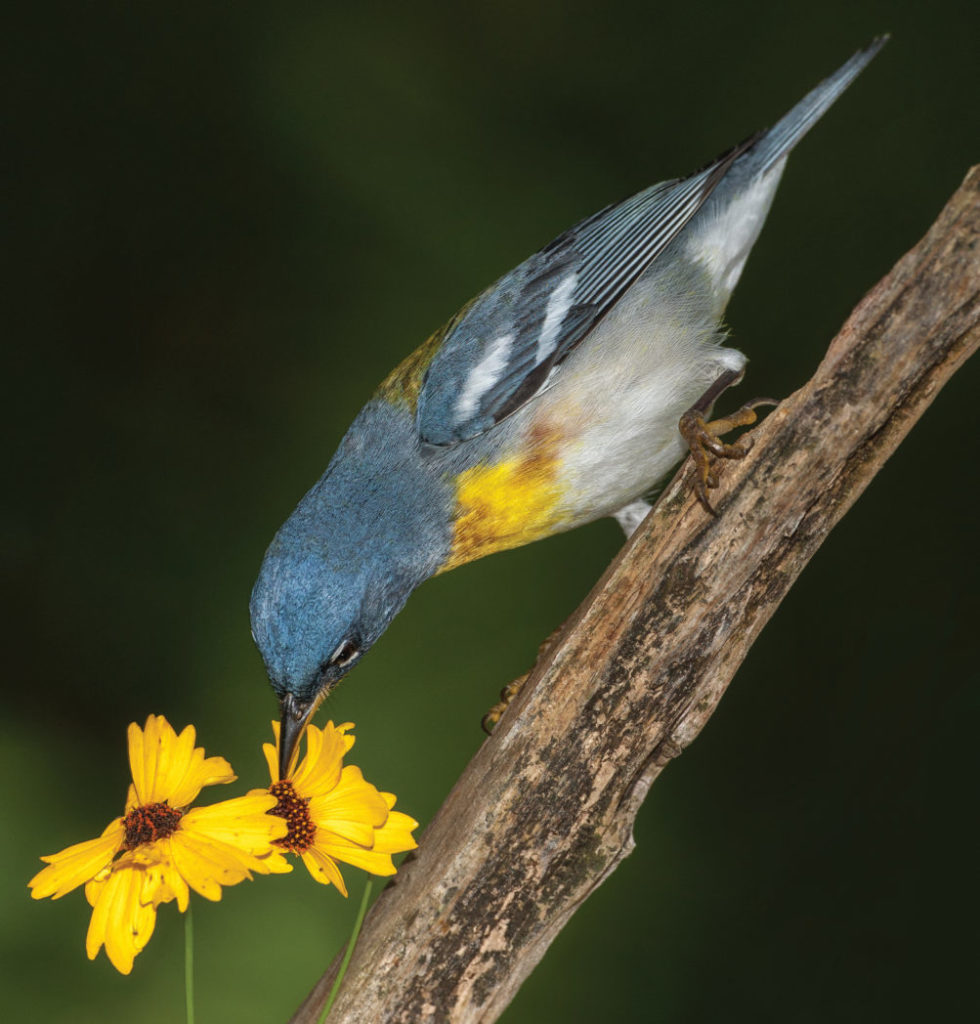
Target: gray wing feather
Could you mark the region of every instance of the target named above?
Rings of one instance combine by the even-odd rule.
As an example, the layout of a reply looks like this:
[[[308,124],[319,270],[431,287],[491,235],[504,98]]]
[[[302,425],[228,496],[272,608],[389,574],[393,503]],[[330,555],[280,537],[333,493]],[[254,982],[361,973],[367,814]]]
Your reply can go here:
[[[447,335],[429,367],[419,396],[418,426],[421,439],[433,445],[448,445],[477,436],[517,409],[542,387],[552,370],[579,343],[645,269],[664,250],[700,208],[740,154],[755,141],[753,137],[688,178],[656,185],[579,223],[508,274],[477,299]]]

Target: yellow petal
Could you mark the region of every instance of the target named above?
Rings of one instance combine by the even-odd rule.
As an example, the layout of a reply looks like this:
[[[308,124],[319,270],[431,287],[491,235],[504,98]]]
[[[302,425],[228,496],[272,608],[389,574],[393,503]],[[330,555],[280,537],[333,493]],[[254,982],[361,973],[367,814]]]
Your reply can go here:
[[[322,884],[333,884],[345,898],[348,894],[342,876],[336,864],[330,857],[313,847],[301,854],[303,861],[309,872],[314,879]]]
[[[331,720],[322,730],[309,724],[304,731],[306,749],[302,759],[298,759],[298,745],[289,769],[288,777],[292,783],[297,794],[307,799],[329,792],[339,781],[344,756],[354,743],[354,737],[345,735],[347,730],[354,728],[353,723],[345,723],[337,728]],[[274,746],[264,743],[263,750],[273,784],[280,780],[278,764],[280,732],[279,723],[273,722],[272,726],[276,742]]]
[[[182,808],[192,802],[205,785],[232,782],[235,777],[227,760],[219,757],[205,758],[203,748],[194,748],[196,734],[193,726],[188,726],[178,735],[163,716],[149,715],[143,731],[133,722],[128,729],[130,764],[136,796],[139,804],[157,803],[167,801],[173,807]]]
[[[149,871],[149,876],[147,884],[146,895],[154,907],[172,900],[176,900],[179,912],[186,912],[189,902],[189,888],[186,882],[174,866],[171,860]]]
[[[270,854],[257,856],[253,870],[263,874],[288,873],[292,871],[292,865],[282,852],[275,848]]]
[[[216,756],[205,758],[203,748],[196,748],[189,763],[185,766],[182,775],[175,770],[168,781],[173,786],[167,799],[171,806],[182,808],[193,802],[205,786],[230,783],[237,778],[226,759]]]
[[[309,781],[312,774],[322,748],[322,735],[321,730],[314,726],[308,725],[304,731],[304,736],[306,744],[305,754],[299,764],[291,768],[290,777],[295,787],[299,793],[298,787]]]
[[[373,848],[374,852],[392,854],[409,851],[417,848],[417,843],[411,833],[418,826],[418,822],[409,816],[397,811],[390,811],[387,820],[383,826],[375,831]]]
[[[174,865],[170,838],[151,843],[153,860],[146,865],[142,899],[150,904],[155,908],[162,904],[176,900],[179,910],[185,913],[189,900],[189,890],[186,883]],[[134,857],[138,854],[145,854],[145,848],[134,852]]]
[[[263,837],[255,846],[256,853],[210,836],[206,825],[200,828],[193,818],[188,825],[189,811],[182,822],[182,828],[170,838],[171,857],[175,868],[190,887],[206,898],[218,901],[221,897],[221,886],[232,885],[250,878],[252,870],[264,874],[289,872],[291,867],[281,851],[271,846],[268,839],[269,826],[263,825]],[[239,798],[246,801],[250,798]]]
[[[155,905],[177,898],[177,892],[171,883],[175,879],[178,887],[181,881],[172,866],[169,849],[169,838],[141,845],[133,850],[126,851],[87,884],[85,890],[86,897],[91,906],[95,906],[108,881],[113,875],[123,871],[135,871],[141,873],[144,879],[141,901]]]
[[[274,745],[264,744],[263,749],[269,767],[271,783],[280,782],[279,765],[280,723],[276,721],[271,722],[275,742]],[[301,744],[298,741],[291,755],[290,763],[287,768],[287,778],[292,778],[296,769]]]
[[[182,831],[171,838],[173,864],[190,888],[209,900],[220,901],[222,885],[232,885],[251,877],[247,867],[243,866],[238,858],[231,856],[223,849]]]
[[[188,771],[196,753],[203,761],[203,751],[195,750],[196,731],[193,726],[187,726],[178,735],[163,716],[156,716],[157,729],[154,738],[155,742],[151,747],[145,736],[144,743],[150,756],[156,751],[152,792],[146,802],[159,802],[168,801],[173,807],[182,807],[196,796],[196,791],[189,799],[182,802],[174,798],[175,790]]]
[[[360,770],[356,765],[344,766],[339,783],[329,792],[310,801],[310,815],[316,825],[345,834],[357,824],[377,828],[384,824],[388,815],[388,806],[378,790],[364,779]]]
[[[50,896],[56,899],[91,880],[111,863],[113,857],[122,846],[125,834],[121,818],[116,818],[104,831],[100,837],[71,846],[56,854],[41,857],[48,865],[35,875],[28,884],[33,898],[38,899]]]
[[[144,804],[159,802],[166,798],[157,794],[157,778],[161,757],[167,757],[176,740],[176,734],[163,717],[150,714],[147,719],[143,730],[135,723],[131,723],[128,730],[130,768],[139,803]],[[189,727],[190,731],[189,737],[193,746],[193,727]]]
[[[154,907],[140,900],[145,874],[139,868],[127,868],[114,872],[102,887],[94,906],[86,940],[87,957],[94,959],[103,944],[109,960],[120,973],[129,974],[135,957],[148,943],[155,926],[156,912]]]
[[[279,781],[278,748],[278,735],[276,744],[264,743],[261,747],[266,760],[270,775],[270,784],[274,784]],[[278,734],[277,723],[272,723]]]
[[[84,890],[85,896],[90,906],[95,907],[98,896],[102,892],[106,880],[109,876],[109,872],[106,872],[105,877],[98,880],[94,879],[87,883]]]
[[[127,732],[128,750],[131,774],[133,779],[133,786],[137,802],[144,802],[143,795],[147,788],[147,783],[144,775],[143,730],[133,721],[128,727]]]
[[[346,739],[342,732],[334,727],[331,721],[322,729],[309,725],[305,732],[307,746],[305,758],[291,775],[295,790],[301,796],[309,799],[326,793],[335,787],[340,779],[343,759],[347,748]]]
[[[332,817],[327,819],[327,825],[317,825],[332,835],[364,848],[373,848],[377,829],[368,823],[352,821],[346,821]],[[314,818],[314,823],[317,824],[319,819]]]
[[[355,743],[355,738],[353,735],[349,736],[343,736],[344,750],[345,755],[352,748]],[[337,731],[343,734],[350,730],[355,728],[354,723],[348,722],[336,727]]]
[[[332,753],[332,746],[324,744],[323,731],[314,726],[307,726],[305,731],[306,751],[303,758],[290,774],[295,791],[303,797],[309,797],[316,783],[329,787],[332,779],[339,777],[342,755],[324,759],[324,754]]]
[[[195,832],[253,854],[264,854],[269,852],[273,840],[282,838],[287,834],[288,826],[284,818],[267,813],[277,804],[277,798],[266,791],[256,790],[245,796],[224,801],[205,807],[193,808],[185,814],[181,821],[181,830]]]
[[[327,832],[318,830],[312,850],[331,859],[347,863],[376,875],[385,876],[395,875],[396,870],[389,853],[383,853],[373,849],[368,849],[354,843],[350,843]]]

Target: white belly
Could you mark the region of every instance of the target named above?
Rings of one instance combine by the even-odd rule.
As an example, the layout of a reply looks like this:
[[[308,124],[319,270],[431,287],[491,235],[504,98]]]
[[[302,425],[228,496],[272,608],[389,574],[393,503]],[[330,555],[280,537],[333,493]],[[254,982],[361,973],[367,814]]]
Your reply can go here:
[[[583,344],[563,363],[552,386],[532,402],[531,427],[552,425],[563,437],[559,482],[570,527],[612,513],[651,490],[684,455],[687,449],[678,431],[678,420],[725,370],[741,371],[748,360],[737,350],[722,347],[715,310],[690,287],[686,299],[675,297],[685,292],[658,286],[652,274],[650,280],[641,278]],[[658,297],[666,294],[676,296],[667,302]]]

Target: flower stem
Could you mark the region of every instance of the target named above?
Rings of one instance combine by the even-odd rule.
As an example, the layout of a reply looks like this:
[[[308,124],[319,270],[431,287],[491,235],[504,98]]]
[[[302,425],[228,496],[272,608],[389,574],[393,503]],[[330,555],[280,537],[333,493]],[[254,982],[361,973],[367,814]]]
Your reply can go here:
[[[194,1006],[194,972],[193,968],[194,948],[194,940],[192,910],[192,906],[189,901],[185,917],[185,968],[184,972],[185,988],[186,1020],[188,1024],[194,1024],[195,1019]]]
[[[329,1013],[338,994],[352,955],[367,909],[372,886],[370,878],[365,888],[353,927],[351,935],[336,977],[317,1024],[323,1024]],[[188,1024],[194,1024],[191,1020]]]

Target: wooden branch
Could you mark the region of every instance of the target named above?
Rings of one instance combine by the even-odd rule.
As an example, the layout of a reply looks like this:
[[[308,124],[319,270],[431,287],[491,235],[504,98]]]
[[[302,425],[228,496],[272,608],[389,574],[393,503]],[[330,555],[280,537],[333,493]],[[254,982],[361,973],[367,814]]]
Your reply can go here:
[[[337,1022],[490,1022],[497,1018],[572,914],[631,850],[634,818],[654,778],[699,734],[754,640],[814,552],[958,367],[980,343],[980,165],[973,169],[926,236],[854,310],[810,382],[780,405],[753,433],[754,449],[746,461],[726,465],[713,501],[721,516],[713,520],[693,501],[687,465],[536,667],[521,695],[471,762],[422,838],[421,846],[372,908],[330,1020]],[[292,1018],[293,1024],[314,1022],[332,980],[334,964]]]

